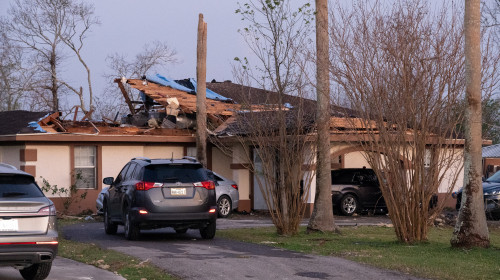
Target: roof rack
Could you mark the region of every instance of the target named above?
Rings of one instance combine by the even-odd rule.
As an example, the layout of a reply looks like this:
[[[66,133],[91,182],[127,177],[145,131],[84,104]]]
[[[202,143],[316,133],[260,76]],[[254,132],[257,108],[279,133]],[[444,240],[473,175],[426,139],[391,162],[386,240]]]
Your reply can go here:
[[[4,163],[0,163],[0,164],[1,167],[5,167],[11,169],[17,170],[17,168],[9,164]]]
[[[195,157],[189,156],[184,156],[183,159],[185,159],[189,160],[193,162],[198,162],[198,161]]]
[[[151,163],[151,159],[146,157],[135,157],[131,159],[134,160],[141,160],[145,161],[149,163]]]

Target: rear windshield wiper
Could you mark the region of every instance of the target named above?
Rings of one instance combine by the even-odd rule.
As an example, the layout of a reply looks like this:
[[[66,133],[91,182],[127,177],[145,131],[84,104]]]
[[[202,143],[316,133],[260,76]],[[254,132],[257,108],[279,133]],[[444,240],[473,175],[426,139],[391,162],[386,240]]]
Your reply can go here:
[[[3,197],[9,197],[22,196],[27,195],[27,193],[21,192],[4,192],[3,195]]]

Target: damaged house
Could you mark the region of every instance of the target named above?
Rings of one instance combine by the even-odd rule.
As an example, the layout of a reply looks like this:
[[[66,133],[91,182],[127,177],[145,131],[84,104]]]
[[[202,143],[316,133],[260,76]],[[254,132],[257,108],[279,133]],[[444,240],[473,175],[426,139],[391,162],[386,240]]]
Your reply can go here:
[[[122,167],[133,157],[164,158],[177,158],[196,155],[195,139],[196,109],[196,82],[192,79],[172,81],[158,75],[134,79],[116,79],[115,82],[123,94],[129,112],[110,121],[95,121],[84,119],[63,120],[58,112],[34,112],[20,111],[0,112],[0,162],[8,163],[35,176],[41,186],[43,180],[59,187],[68,188],[72,185],[76,186],[77,195],[86,192],[86,198],[71,206],[70,213],[95,212],[95,199],[104,186],[101,180],[105,177],[116,177]],[[229,82],[212,82],[207,84],[207,117],[208,127],[213,137],[224,137],[226,145],[234,145],[231,154],[209,143],[207,150],[207,167],[222,175],[237,182],[239,187],[239,211],[264,210],[268,208],[265,202],[255,174],[247,168],[249,164],[258,164],[259,158],[248,156],[253,162],[244,162],[239,153],[250,153],[257,147],[243,147],[230,140],[242,130],[234,125],[235,114],[242,114],[251,106],[253,111],[262,111],[266,115],[276,105],[282,109],[291,108],[298,103],[306,103],[305,107],[315,107],[315,101],[288,95],[280,104],[275,93]],[[369,166],[360,147],[346,142],[344,132],[353,129],[352,123],[346,121],[345,110],[332,108],[331,129],[331,149],[332,169]],[[311,213],[315,192],[314,179],[307,197],[306,215]],[[64,198],[48,194],[60,210]],[[139,91],[140,100],[132,100],[128,93],[129,89]],[[461,178],[455,186],[462,186]]]

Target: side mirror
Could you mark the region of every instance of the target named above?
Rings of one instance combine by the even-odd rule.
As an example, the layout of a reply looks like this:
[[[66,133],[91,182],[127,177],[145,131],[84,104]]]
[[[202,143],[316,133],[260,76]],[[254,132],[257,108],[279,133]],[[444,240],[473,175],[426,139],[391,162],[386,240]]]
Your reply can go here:
[[[113,177],[107,177],[103,179],[103,183],[107,185],[111,185],[113,183],[114,179]]]

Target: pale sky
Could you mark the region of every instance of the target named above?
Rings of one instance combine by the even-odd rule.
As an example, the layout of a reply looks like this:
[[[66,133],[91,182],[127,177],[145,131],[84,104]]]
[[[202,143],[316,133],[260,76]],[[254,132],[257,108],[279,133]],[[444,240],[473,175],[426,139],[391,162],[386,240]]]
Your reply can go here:
[[[166,42],[177,51],[179,63],[170,67],[163,75],[175,79],[196,78],[196,49],[198,14],[203,12],[208,31],[207,42],[207,81],[214,79],[220,81],[232,79],[231,64],[236,56],[241,57],[248,56],[249,52],[241,36],[236,30],[244,26],[240,15],[234,14],[237,7],[237,1],[229,0],[186,0],[178,1],[156,0],[87,0],[95,5],[95,14],[100,17],[101,25],[95,27],[86,42],[84,57],[91,69],[94,82],[94,89],[97,94],[101,92],[106,82],[101,76],[106,70],[105,59],[107,55],[114,53],[126,54],[131,58],[143,49],[144,44],[156,40]],[[85,73],[77,63],[68,62],[63,67],[63,75],[75,84],[79,83],[85,85]],[[0,15],[5,16],[11,0],[0,0]]]

